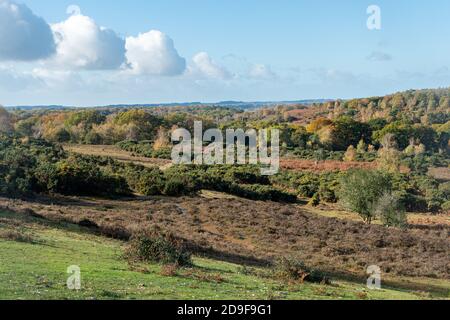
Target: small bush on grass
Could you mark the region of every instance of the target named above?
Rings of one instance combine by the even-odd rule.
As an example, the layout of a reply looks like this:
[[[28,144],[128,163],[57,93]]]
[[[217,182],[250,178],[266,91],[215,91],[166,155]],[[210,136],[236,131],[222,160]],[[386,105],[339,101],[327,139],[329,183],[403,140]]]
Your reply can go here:
[[[169,233],[159,231],[155,229],[150,231],[142,231],[138,232],[132,236],[130,243],[126,251],[126,257],[132,261],[161,263],[166,265],[170,264],[180,266],[192,266],[191,253],[187,251],[181,240],[178,239]]]
[[[275,278],[281,279],[289,282],[293,281],[302,283],[306,281],[306,282],[326,284],[330,284],[331,282],[329,278],[322,272],[318,270],[307,267],[304,263],[293,258],[281,258],[276,262],[272,273]]]

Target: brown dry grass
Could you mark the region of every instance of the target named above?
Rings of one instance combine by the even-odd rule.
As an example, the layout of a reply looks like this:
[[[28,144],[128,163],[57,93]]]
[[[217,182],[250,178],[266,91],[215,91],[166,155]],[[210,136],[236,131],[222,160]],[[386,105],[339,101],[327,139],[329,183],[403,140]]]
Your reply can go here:
[[[346,162],[331,160],[320,161],[299,159],[281,159],[280,164],[281,168],[286,170],[307,171],[321,172],[324,171],[347,171],[351,169],[376,169],[378,165],[374,162]]]
[[[431,168],[429,171],[429,175],[439,180],[444,181],[450,181],[450,168],[444,167],[440,167],[438,168]]]
[[[109,157],[122,162],[129,162],[148,167],[152,167],[157,166],[163,170],[171,166],[171,161],[169,160],[149,158],[137,156],[129,152],[122,150],[116,146],[106,145],[64,145],[63,147],[66,151],[85,155],[89,155],[105,157]],[[309,171],[319,172],[326,171],[345,171],[358,168],[363,169],[376,169],[378,165],[374,162],[346,162],[330,160],[322,161],[307,160],[291,158],[282,158],[280,164],[281,168],[286,170]]]
[[[282,256],[294,256],[312,267],[318,267],[334,273],[349,273],[360,276],[364,276],[366,267],[373,264],[381,266],[385,273],[395,275],[449,278],[450,229],[448,225],[424,226],[407,230],[391,229],[375,225],[369,226],[356,221],[320,216],[306,211],[304,206],[254,201],[237,198],[233,200],[217,198],[189,197],[178,198],[156,197],[114,200],[59,197],[61,198],[38,198],[31,201],[8,200],[0,198],[0,206],[22,213],[24,208],[31,209],[37,214],[55,221],[70,221],[76,223],[90,220],[98,226],[98,231],[108,235],[126,239],[136,229],[158,226],[186,240],[195,251],[217,258],[242,263],[268,263]]]
[[[343,171],[347,171],[353,169],[366,169],[370,170],[379,168],[377,162],[347,162],[335,160],[327,160],[321,161],[302,159],[289,158],[285,158],[280,160],[280,167],[285,170],[302,171],[322,172]],[[403,173],[409,172],[408,168],[403,166],[399,169]]]
[[[104,157],[110,157],[116,160],[123,162],[131,162],[140,165],[148,167],[153,167],[157,166],[163,169],[171,164],[170,160],[159,159],[136,156],[129,152],[122,150],[116,146],[112,145],[64,145],[63,147],[65,151],[76,153],[84,155],[90,155]]]

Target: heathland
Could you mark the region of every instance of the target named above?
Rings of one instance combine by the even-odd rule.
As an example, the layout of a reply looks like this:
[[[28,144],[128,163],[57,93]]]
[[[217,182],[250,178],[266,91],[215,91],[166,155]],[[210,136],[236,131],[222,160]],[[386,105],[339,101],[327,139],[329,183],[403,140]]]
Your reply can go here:
[[[389,96],[303,105],[291,104],[244,109],[219,106],[127,107],[51,110],[42,109],[12,110],[0,109],[0,298],[159,299],[430,299],[449,298],[450,164],[450,89],[400,92]],[[281,133],[281,171],[275,176],[261,176],[258,166],[175,166],[170,162],[170,132],[177,127],[193,130],[194,121],[202,121],[204,129],[279,129]],[[82,290],[72,291],[66,288],[67,268],[73,264],[81,268]],[[377,265],[382,271],[382,290],[367,290],[367,267]]]

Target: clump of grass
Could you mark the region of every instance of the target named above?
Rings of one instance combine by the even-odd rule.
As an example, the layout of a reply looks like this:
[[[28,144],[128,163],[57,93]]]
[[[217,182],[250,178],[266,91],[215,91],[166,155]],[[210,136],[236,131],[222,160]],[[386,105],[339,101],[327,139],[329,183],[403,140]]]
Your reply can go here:
[[[34,244],[38,241],[33,237],[31,235],[27,234],[22,231],[14,230],[6,229],[8,230],[0,230],[0,239],[11,241],[26,243],[30,243]]]
[[[133,235],[127,248],[126,249],[125,256],[131,261],[161,263],[167,265],[171,264],[178,266],[192,266],[191,254],[185,247],[180,239],[177,238],[170,233],[155,229],[148,231],[138,231]]]
[[[326,284],[331,284],[330,280],[324,273],[319,270],[310,268],[305,265],[302,261],[297,260],[293,258],[288,258],[284,257],[275,262],[272,272],[273,277],[289,282],[299,282],[301,283],[306,282]]]
[[[160,272],[160,275],[168,277],[175,277],[179,268],[179,266],[175,264],[169,264],[167,265],[163,265]]]
[[[216,284],[223,283],[227,280],[219,273],[209,273],[194,269],[188,269],[183,275],[186,277],[197,280],[201,282],[218,283]]]
[[[366,300],[368,299],[368,295],[367,292],[357,292],[356,295],[357,299],[362,300]]]

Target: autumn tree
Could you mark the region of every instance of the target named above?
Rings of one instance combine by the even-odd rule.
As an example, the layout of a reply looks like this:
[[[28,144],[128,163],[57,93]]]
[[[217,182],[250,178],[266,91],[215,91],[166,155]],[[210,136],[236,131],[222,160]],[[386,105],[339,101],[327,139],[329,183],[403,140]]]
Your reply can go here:
[[[11,133],[13,130],[13,120],[12,116],[4,107],[0,106],[0,133]]]

